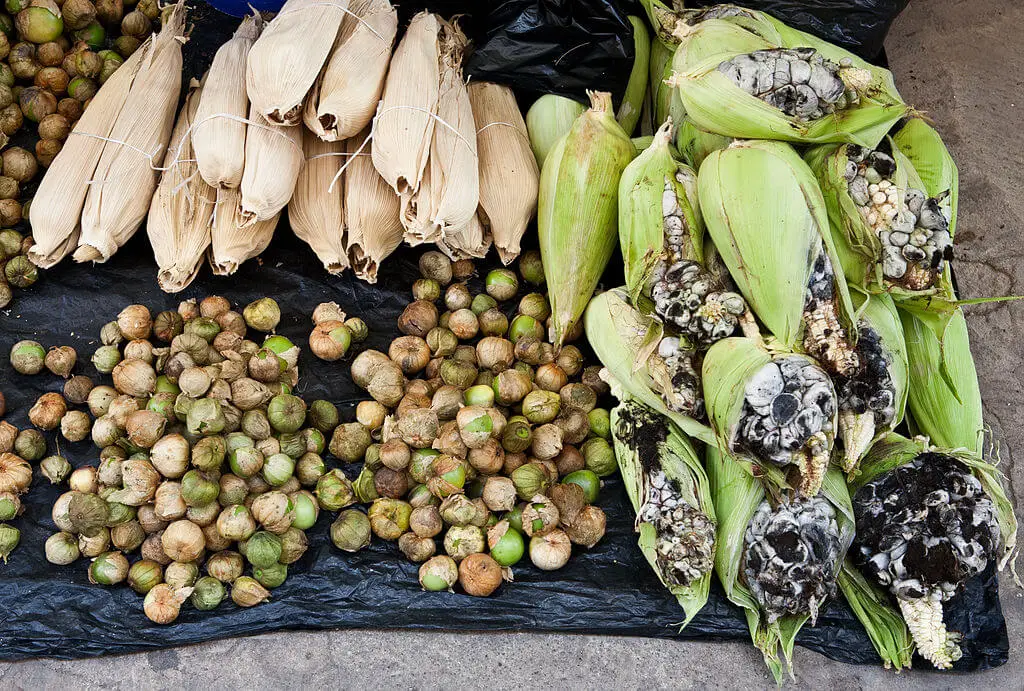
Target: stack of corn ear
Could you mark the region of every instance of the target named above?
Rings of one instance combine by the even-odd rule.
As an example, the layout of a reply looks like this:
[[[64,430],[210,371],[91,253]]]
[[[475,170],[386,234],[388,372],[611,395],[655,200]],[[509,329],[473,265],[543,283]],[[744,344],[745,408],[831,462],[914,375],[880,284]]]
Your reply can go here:
[[[796,634],[809,619],[812,623],[836,592],[837,580],[854,534],[853,510],[846,484],[836,468],[827,473],[823,494],[813,497],[802,496],[765,478],[755,478],[748,468],[725,455],[713,445],[706,448],[706,466],[711,496],[718,519],[715,571],[728,599],[745,610],[753,642],[761,651],[767,665],[780,685],[787,667],[791,671],[792,655]]]
[[[556,94],[546,94],[539,97],[528,109],[525,120],[532,150],[539,168],[543,168],[546,157],[559,141],[567,134],[576,120],[586,109],[584,105],[572,99]]]
[[[345,181],[340,172],[347,158],[345,142],[325,142],[305,128],[296,128],[303,130],[303,149],[305,163],[298,177],[298,181],[288,206],[288,220],[296,235],[310,246],[329,273],[339,274],[350,265],[345,238]]]
[[[197,120],[197,112],[204,88],[194,80],[178,117],[164,161],[164,170],[150,206],[147,222],[147,230],[158,268],[158,283],[165,292],[172,293],[181,291],[195,279],[211,241],[211,228],[217,190],[205,182],[198,171],[189,134]]]
[[[476,129],[479,177],[479,216],[482,224],[488,229],[502,262],[507,265],[519,255],[521,240],[529,223],[536,213],[539,182],[539,169],[530,147],[527,129],[513,93],[508,87],[488,82],[471,82],[468,88]]]
[[[612,112],[611,95],[604,92],[588,92],[592,106],[575,120],[569,132],[548,154],[542,168],[538,202],[538,232],[551,308],[551,339],[559,347],[581,317],[614,250],[617,238],[618,186],[623,171],[637,153],[632,142],[616,121]]]
[[[350,13],[344,17],[332,51],[306,101],[303,113],[303,121],[310,130],[325,141],[339,141],[352,137],[361,131],[371,122],[382,92],[398,28],[398,13],[388,0],[353,0],[348,7]]]
[[[786,140],[806,143],[849,142],[873,148],[908,110],[898,94],[889,71],[868,64],[850,52],[792,28],[763,13],[727,7],[731,12],[711,11],[675,25],[675,34],[681,41],[674,55],[672,85],[677,88],[687,115],[700,129],[736,138]]]
[[[247,93],[255,112],[274,125],[296,125],[302,121],[304,104],[307,94],[316,81],[333,48],[343,21],[350,11],[348,0],[288,0],[252,46],[249,52],[246,77]]]
[[[676,597],[686,614],[684,626],[703,608],[707,601],[714,562],[716,517],[701,457],[690,440],[667,418],[626,395],[622,403],[612,410],[610,424],[616,456],[627,493],[636,514],[635,528],[641,550],[662,583]]]
[[[634,46],[634,61],[628,81],[616,114],[616,118],[623,130],[628,134],[632,135],[640,119],[648,86],[649,68],[651,53],[651,38],[646,23],[641,17],[630,15],[628,19],[632,27]]]
[[[196,115],[195,125],[191,134],[193,148],[201,176],[206,183],[216,188],[237,188],[241,182],[245,160],[246,123],[249,104],[246,87],[247,59],[251,48],[262,30],[262,21],[258,15],[244,18],[232,38],[218,49],[206,78],[205,87]]]
[[[343,205],[350,263],[356,275],[370,283],[376,283],[379,264],[402,243],[404,231],[400,219],[400,206],[399,199],[373,166],[371,142],[364,144],[370,136],[369,127],[364,132],[347,141],[346,149],[349,156],[344,174],[345,201]]]
[[[432,132],[426,166],[418,189],[410,195],[402,195],[402,218],[406,231],[406,241],[412,245],[428,242],[446,241],[438,245],[443,249],[450,244],[446,240],[449,235],[459,235],[458,248],[468,256],[481,256],[486,252],[483,235],[468,226],[480,223],[475,214],[479,203],[479,166],[477,152],[476,129],[472,107],[462,69],[462,63],[469,41],[456,24],[441,20],[438,38],[438,94],[435,112],[437,120]]]
[[[161,29],[148,45],[116,119],[112,125],[90,180],[89,190],[82,209],[81,232],[73,258],[79,262],[91,261],[105,262],[138,231],[147,214],[157,182],[157,166],[154,156],[166,150],[172,130],[181,87],[182,45],[185,40],[185,5],[180,1],[166,13]]]
[[[77,247],[80,234],[82,210],[95,172],[106,142],[124,106],[133,83],[152,47],[151,37],[103,84],[40,182],[29,214],[35,243],[29,252],[30,259],[41,268],[50,268],[66,257]]]
[[[240,202],[239,213],[242,227],[266,221],[279,215],[290,200],[305,160],[303,151],[301,127],[278,126],[271,123],[258,111],[256,105],[252,104],[246,132],[245,153],[245,164],[240,185]]]

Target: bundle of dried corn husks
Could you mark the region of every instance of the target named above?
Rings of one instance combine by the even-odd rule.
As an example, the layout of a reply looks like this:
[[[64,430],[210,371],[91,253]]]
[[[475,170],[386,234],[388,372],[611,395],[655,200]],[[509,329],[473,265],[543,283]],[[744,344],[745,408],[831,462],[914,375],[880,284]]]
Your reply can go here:
[[[413,245],[425,242],[436,242],[452,231],[460,231],[474,219],[479,200],[479,174],[477,161],[476,128],[468,92],[462,73],[462,60],[469,41],[456,24],[442,21],[439,37],[439,91],[436,111],[437,121],[433,131],[427,165],[419,190],[410,197],[403,196],[402,218],[406,231],[406,240]]]
[[[303,117],[306,126],[326,141],[339,141],[355,135],[370,123],[380,98],[397,32],[398,21],[397,12],[388,0],[356,0],[348,7],[351,13],[344,19],[333,51],[306,102]]]
[[[369,143],[359,151],[361,145],[371,135],[368,129],[347,141],[346,148],[351,157],[344,172],[345,203],[344,207],[349,256],[356,275],[370,283],[376,283],[378,268],[381,262],[402,243],[403,231],[399,216],[400,212],[399,199],[374,167]]]
[[[218,190],[211,231],[211,248],[209,261],[215,275],[232,275],[242,263],[261,254],[269,244],[272,238],[280,216],[279,211],[267,219],[243,224],[244,218],[240,206],[241,193],[239,189],[225,188]]]
[[[344,142],[324,142],[313,133],[301,127],[303,131],[303,149],[306,162],[301,172],[288,208],[289,223],[297,236],[310,245],[329,273],[338,274],[350,265],[345,242],[344,185],[342,179],[331,186],[346,159]]]
[[[207,183],[215,187],[237,187],[241,181],[245,157],[246,118],[248,110],[248,99],[246,89],[246,68],[249,51],[262,30],[262,21],[257,14],[243,20],[231,39],[219,47],[207,76],[202,99],[199,103],[192,135],[192,143],[200,174]]]
[[[267,121],[260,113],[254,103],[250,111],[250,120],[247,127],[245,150],[245,165],[240,187],[241,191],[240,214],[243,226],[274,218],[288,204],[304,162],[302,146],[302,128],[276,126]]]
[[[410,198],[419,188],[431,146],[439,89],[439,33],[442,25],[434,14],[422,12],[413,17],[391,60],[391,65],[374,122],[372,161],[381,177],[404,199]]]
[[[107,81],[94,97],[40,183],[30,210],[30,219],[35,243],[28,255],[37,266],[50,268],[66,257],[78,244],[82,211],[92,178],[108,137],[126,101],[133,82],[145,58],[152,49],[152,38],[139,48]]]
[[[205,253],[210,243],[210,227],[216,199],[216,190],[204,181],[198,171],[189,134],[195,122],[204,87],[194,80],[176,123],[164,162],[164,171],[150,207],[147,223],[147,230],[158,267],[158,283],[165,292],[179,292],[190,284],[196,276]]]
[[[461,227],[452,229],[442,237],[436,240],[437,247],[447,255],[454,260],[469,258],[484,258],[492,245],[492,237],[489,229],[485,227],[478,213],[473,215],[468,223]]]
[[[519,255],[521,239],[529,222],[536,213],[539,181],[539,172],[536,160],[532,152],[528,132],[514,95],[508,87],[488,82],[472,82],[468,87],[477,133],[476,138],[479,161],[479,201],[481,221],[488,227],[503,263],[508,264]]]
[[[151,50],[145,55],[122,108],[103,147],[83,209],[79,245],[73,256],[76,261],[106,261],[138,230],[148,211],[158,177],[152,158],[166,147],[170,137],[180,90],[186,9],[182,0],[166,14],[161,31],[154,37]]]
[[[272,123],[280,125],[294,125],[301,122],[304,99],[317,78],[334,45],[340,26],[348,11],[348,0],[288,0],[252,46],[248,59],[246,80],[248,95],[255,110]]]

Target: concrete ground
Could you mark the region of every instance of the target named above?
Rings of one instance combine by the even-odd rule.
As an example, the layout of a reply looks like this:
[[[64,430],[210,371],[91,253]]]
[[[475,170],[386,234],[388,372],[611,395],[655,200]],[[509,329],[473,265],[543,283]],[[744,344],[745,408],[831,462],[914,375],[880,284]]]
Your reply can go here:
[[[356,631],[319,633],[285,633],[211,643],[190,648],[76,662],[34,661],[0,665],[0,688],[77,687],[136,688],[287,688],[304,686],[436,688],[489,684],[515,688],[569,687],[682,688],[705,687],[770,688],[774,686],[754,648],[746,643],[688,642],[612,637],[516,634],[486,635]],[[960,217],[957,240],[960,289],[965,297],[1024,292],[1024,244],[1020,234],[1024,226],[1024,59],[1018,31],[1024,23],[1024,4],[1009,0],[915,0],[896,23],[886,46],[904,99],[932,116],[957,160],[961,174]],[[969,321],[988,420],[1001,444],[1001,455],[1019,507],[1024,488],[1024,464],[1014,464],[1024,449],[1024,368],[1024,306],[1013,304],[969,308]],[[1011,643],[1011,662],[997,670],[967,677],[917,670],[897,676],[879,668],[843,665],[798,648],[795,661],[799,687],[836,689],[885,688],[896,689],[985,687],[1023,688],[1024,596],[1004,576],[1002,597]]]

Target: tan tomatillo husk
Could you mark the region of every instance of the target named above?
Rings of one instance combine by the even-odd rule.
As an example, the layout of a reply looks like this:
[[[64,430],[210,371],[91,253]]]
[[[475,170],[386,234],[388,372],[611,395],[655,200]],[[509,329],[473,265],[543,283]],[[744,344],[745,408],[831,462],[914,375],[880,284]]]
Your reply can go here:
[[[333,274],[339,274],[350,265],[345,241],[344,180],[337,176],[346,159],[344,142],[324,142],[310,131],[303,128],[304,132],[302,140],[305,163],[300,173],[288,209],[289,222],[296,235],[311,247],[327,271]]]
[[[301,128],[276,126],[265,119],[253,105],[250,111],[250,123],[247,127],[245,153],[245,165],[240,187],[241,191],[240,212],[243,227],[273,218],[287,205],[293,193],[300,172],[304,163]]]
[[[295,125],[301,122],[303,103],[329,55],[343,20],[347,15],[348,0],[288,0],[249,50],[246,78],[247,92],[254,111],[275,125]]]
[[[257,256],[269,245],[281,214],[279,213],[266,220],[244,225],[244,219],[240,209],[241,193],[239,189],[218,189],[211,233],[211,248],[209,261],[215,275],[231,275],[247,260]]]
[[[332,52],[306,102],[302,120],[310,130],[325,141],[339,141],[352,137],[370,124],[381,95],[397,32],[398,21],[397,12],[388,0],[354,0],[349,7],[351,14],[344,18]]]
[[[170,138],[181,87],[182,47],[185,40],[185,4],[180,0],[166,16],[161,31],[153,37],[152,49],[145,57],[126,99],[123,108],[109,134],[110,141],[105,143],[83,208],[78,249],[74,253],[74,260],[105,262],[138,230],[146,216],[157,182],[157,175],[150,157],[164,150]]]
[[[380,263],[402,243],[403,230],[400,220],[399,198],[376,170],[372,157],[372,143],[366,141],[370,134],[369,128],[347,142],[346,150],[350,154],[344,174],[345,203],[344,207],[349,257],[356,276],[375,284]],[[362,151],[358,151],[364,141],[366,144]]]

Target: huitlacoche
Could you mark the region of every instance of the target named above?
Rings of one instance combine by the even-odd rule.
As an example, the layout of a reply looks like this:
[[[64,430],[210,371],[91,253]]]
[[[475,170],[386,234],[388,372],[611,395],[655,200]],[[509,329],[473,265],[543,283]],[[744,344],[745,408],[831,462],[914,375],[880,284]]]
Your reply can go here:
[[[949,219],[941,204],[943,197],[930,198],[921,190],[909,188],[902,195],[893,180],[896,170],[895,160],[887,152],[848,145],[847,150],[847,164],[845,175],[849,193],[865,222],[874,230],[882,245],[882,270],[884,277],[911,290],[922,290],[932,287],[940,274],[943,262],[953,259],[952,239],[949,230]]]
[[[998,556],[1000,533],[995,506],[978,480],[965,465],[945,454],[928,452],[919,455],[911,462],[882,475],[863,486],[852,499],[856,523],[855,558],[866,574],[895,595],[922,654],[938,667],[948,667],[959,655],[955,634],[948,633],[942,623],[942,603],[955,595],[968,579],[980,573]]]
[[[661,392],[661,397],[669,409],[697,418],[704,417],[704,405],[703,392],[699,374],[695,366],[696,352],[677,337],[668,336],[660,340],[658,354],[665,369],[665,377],[669,384],[669,389]]]
[[[747,450],[759,459],[781,466],[799,464],[805,487],[818,487],[828,463],[835,432],[833,422],[837,407],[836,393],[827,373],[808,358],[793,355],[780,358],[766,364],[754,374],[746,384],[744,402],[732,446]]]
[[[720,64],[717,69],[741,89],[788,115],[803,121],[814,120],[857,103],[859,98],[855,90],[848,89],[841,76],[841,65],[825,58],[816,49],[802,47],[791,49],[767,49],[739,55]]]
[[[677,483],[658,470],[646,474],[647,490],[645,500],[638,511],[638,521],[651,524],[656,530],[655,548],[659,569],[665,581],[670,584],[688,586],[712,569],[714,557],[715,525],[705,513],[689,505],[683,498]]]
[[[860,367],[852,377],[836,376],[835,383],[839,404],[839,432],[843,441],[845,456],[843,465],[845,470],[852,471],[861,457],[869,447],[878,430],[885,428],[891,424],[896,414],[896,389],[890,372],[891,356],[885,349],[879,333],[865,321],[859,324],[859,338],[856,346]]]
[[[839,309],[835,285],[836,278],[829,256],[823,250],[815,261],[808,283],[804,312],[805,333],[803,338],[804,348],[831,373],[844,376],[852,376],[860,370],[860,361],[857,351],[850,343],[847,332],[839,318]]]
[[[828,501],[820,497],[798,498],[773,508],[766,499],[756,510],[745,532],[742,571],[746,585],[765,612],[770,623],[786,615],[810,615],[813,623],[821,606],[834,594],[842,549],[842,543],[834,510]]]

